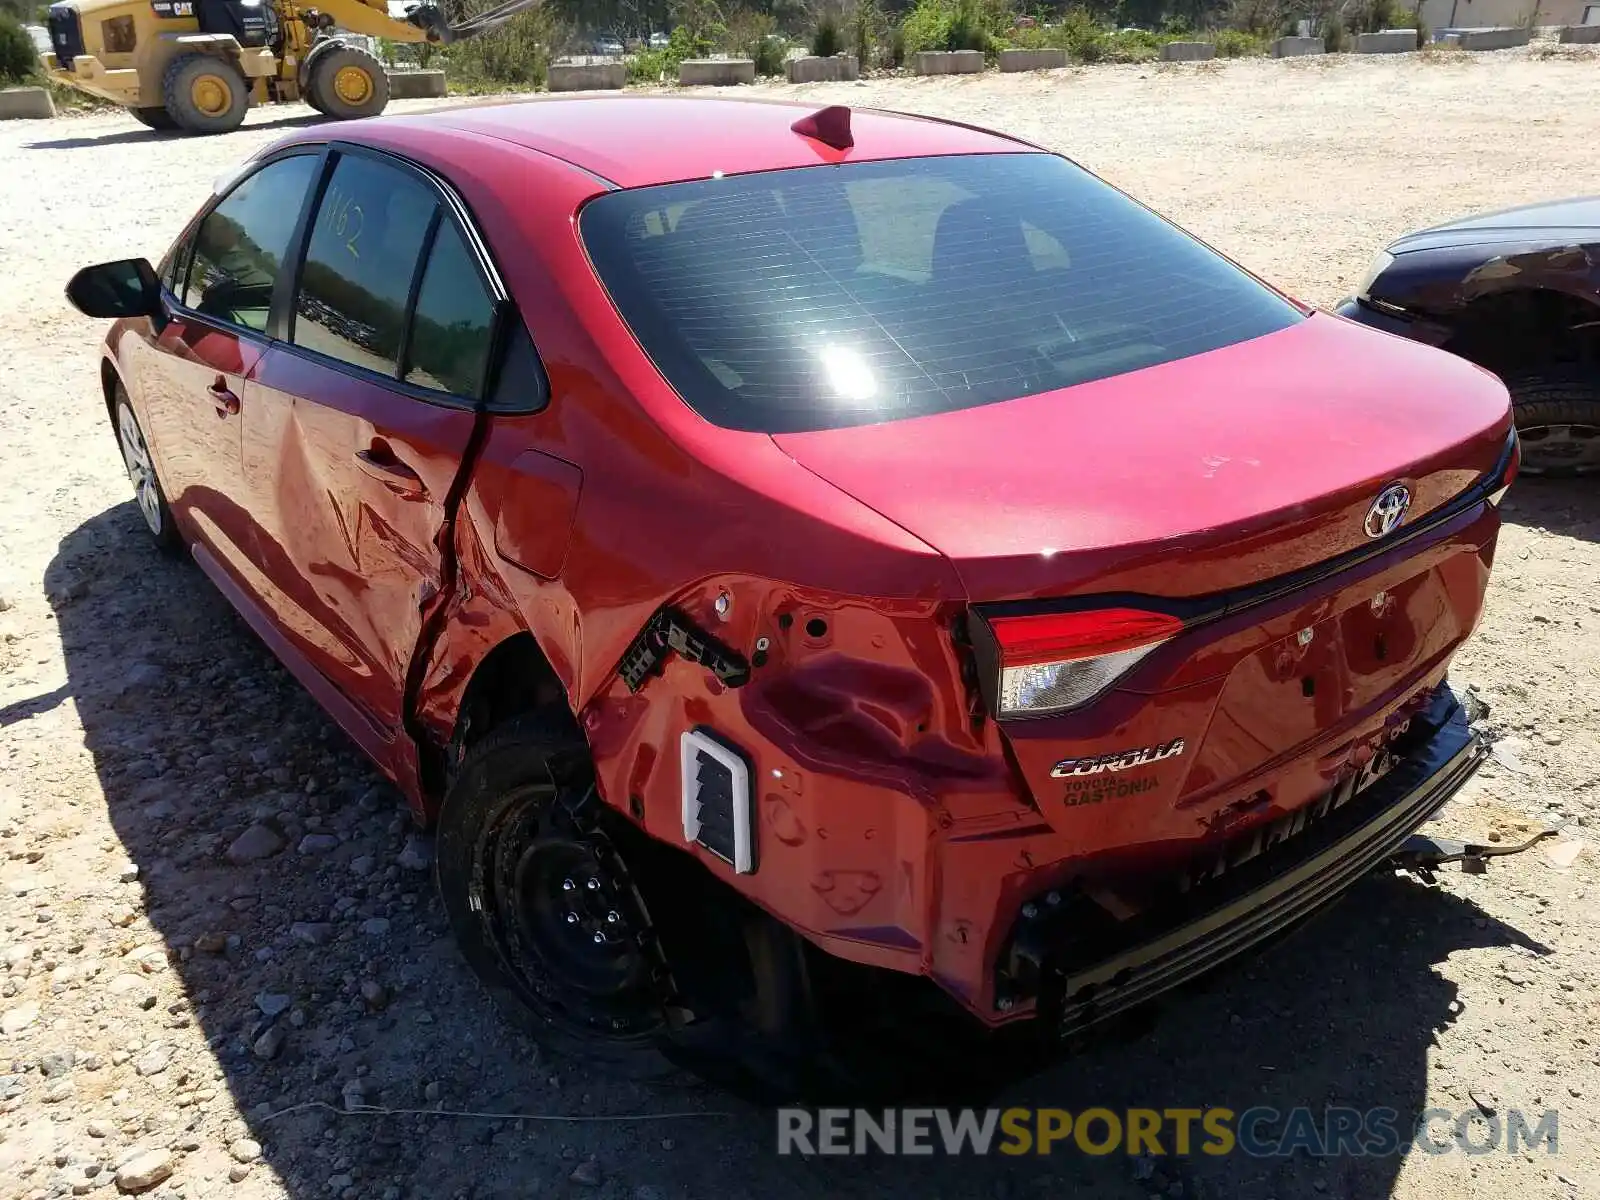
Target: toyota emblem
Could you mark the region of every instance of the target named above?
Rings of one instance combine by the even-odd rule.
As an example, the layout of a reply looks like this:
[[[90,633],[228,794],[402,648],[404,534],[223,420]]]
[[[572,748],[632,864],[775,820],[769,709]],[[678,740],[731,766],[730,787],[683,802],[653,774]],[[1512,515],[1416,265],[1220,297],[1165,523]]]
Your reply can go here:
[[[1372,503],[1367,512],[1364,522],[1364,529],[1367,536],[1373,539],[1381,538],[1390,533],[1402,523],[1409,510],[1411,499],[1410,491],[1405,485],[1397,483],[1384,488]]]

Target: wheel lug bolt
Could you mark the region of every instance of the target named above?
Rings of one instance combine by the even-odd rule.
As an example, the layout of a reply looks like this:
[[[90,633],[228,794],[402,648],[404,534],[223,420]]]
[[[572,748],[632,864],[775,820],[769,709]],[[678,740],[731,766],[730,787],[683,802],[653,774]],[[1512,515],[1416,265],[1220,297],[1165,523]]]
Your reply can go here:
[[[1032,919],[1037,916],[1038,910],[1035,904],[1029,903],[1023,906],[1021,911],[1024,918],[1028,919]]]
[[[565,892],[570,892],[574,890],[576,886],[573,880],[569,878],[563,880],[562,889]]]
[[[586,882],[586,888],[591,891],[598,891],[601,885],[599,879],[591,876]]]
[[[593,935],[593,940],[596,945],[604,944],[606,940],[605,935],[601,932],[596,931]]]
[[[606,921],[609,923],[615,924],[621,921],[620,915],[616,910],[610,910],[606,916]]]
[[[566,915],[566,920],[568,924],[577,924],[579,921],[579,915],[574,911],[569,911]]]

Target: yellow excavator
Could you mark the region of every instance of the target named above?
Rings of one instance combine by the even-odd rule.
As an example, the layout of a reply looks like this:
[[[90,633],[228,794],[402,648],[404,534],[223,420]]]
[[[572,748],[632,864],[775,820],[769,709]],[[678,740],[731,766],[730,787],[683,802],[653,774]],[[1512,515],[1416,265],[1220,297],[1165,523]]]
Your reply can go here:
[[[63,0],[50,6],[46,22],[52,50],[44,55],[46,71],[53,80],[127,107],[135,118],[152,129],[204,133],[226,132],[241,125],[248,106],[301,100],[331,118],[352,119],[381,114],[389,99],[389,80],[382,64],[366,50],[343,39],[342,34],[368,35],[408,43],[448,43],[491,30],[542,0],[513,0],[451,25],[435,4],[418,4],[393,17],[385,0],[319,0],[315,8],[289,0]]]

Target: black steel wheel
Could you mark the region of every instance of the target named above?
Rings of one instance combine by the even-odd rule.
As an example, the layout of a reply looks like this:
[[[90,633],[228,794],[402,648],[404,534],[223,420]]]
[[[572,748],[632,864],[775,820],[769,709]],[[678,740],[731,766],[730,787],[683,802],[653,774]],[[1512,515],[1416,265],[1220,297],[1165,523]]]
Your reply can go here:
[[[672,1069],[658,1047],[667,1026],[668,975],[644,902],[620,854],[598,822],[604,807],[594,794],[587,748],[574,733],[535,719],[520,719],[494,732],[468,753],[441,811],[437,842],[437,882],[456,937],[468,962],[507,1015],[552,1049],[600,1061],[628,1075],[656,1075]]]

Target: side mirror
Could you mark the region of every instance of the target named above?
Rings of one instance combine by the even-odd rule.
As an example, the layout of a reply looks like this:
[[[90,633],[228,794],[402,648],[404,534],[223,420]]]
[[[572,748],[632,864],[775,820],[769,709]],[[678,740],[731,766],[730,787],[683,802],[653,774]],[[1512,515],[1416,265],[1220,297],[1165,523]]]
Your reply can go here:
[[[144,257],[105,263],[80,269],[66,286],[67,299],[83,314],[97,318],[110,318],[160,315],[160,283],[151,264]]]

